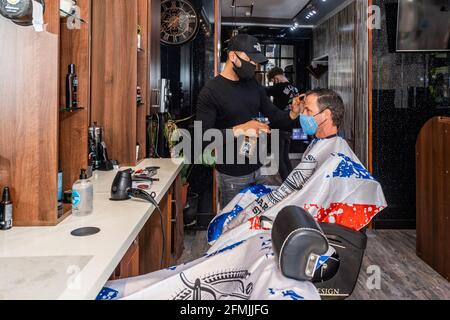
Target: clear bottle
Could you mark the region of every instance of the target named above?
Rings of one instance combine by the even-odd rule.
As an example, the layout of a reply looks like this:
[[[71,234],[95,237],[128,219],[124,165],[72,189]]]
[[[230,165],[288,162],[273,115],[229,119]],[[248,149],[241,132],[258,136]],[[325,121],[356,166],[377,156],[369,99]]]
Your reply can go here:
[[[76,181],[73,186],[72,191],[72,214],[79,216],[83,216],[91,214],[93,211],[93,186],[92,182],[88,179],[87,174],[85,169],[81,169],[80,180]]]

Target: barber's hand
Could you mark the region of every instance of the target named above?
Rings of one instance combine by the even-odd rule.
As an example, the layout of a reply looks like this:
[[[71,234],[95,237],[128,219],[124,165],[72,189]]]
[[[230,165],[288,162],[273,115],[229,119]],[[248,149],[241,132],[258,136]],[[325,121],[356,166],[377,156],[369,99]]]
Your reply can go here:
[[[304,106],[304,100],[306,96],[307,95],[303,94],[296,97],[294,99],[291,108],[290,116],[293,120],[297,118],[302,112],[303,114]]]
[[[269,133],[271,132],[270,127],[266,124],[253,120],[249,121],[249,122],[233,127],[233,132],[235,137],[243,135],[249,137],[259,137],[259,136],[262,132]]]

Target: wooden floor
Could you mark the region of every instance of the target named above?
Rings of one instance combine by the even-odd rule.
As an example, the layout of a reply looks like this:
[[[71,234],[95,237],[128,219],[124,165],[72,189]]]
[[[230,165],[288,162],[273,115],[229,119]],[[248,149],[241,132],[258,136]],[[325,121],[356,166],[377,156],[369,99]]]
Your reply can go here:
[[[203,256],[209,248],[207,241],[207,235],[206,231],[200,231],[196,232],[190,231],[185,231],[185,246],[183,254],[176,264],[181,264],[189,262],[199,258]]]
[[[368,245],[357,285],[353,294],[349,299],[354,300],[417,300],[440,299],[450,300],[450,283],[432,269],[415,255],[415,231],[405,230],[377,230],[368,232]],[[200,257],[207,251],[206,232],[191,232],[186,234],[185,243],[185,252],[178,262],[182,263],[191,261]],[[381,273],[380,289],[369,290],[366,284],[370,275],[367,271],[370,266],[379,266]]]
[[[431,299],[435,300],[440,299],[450,300],[450,283],[430,267],[417,256],[415,252],[416,240],[416,232],[413,230],[377,230],[368,232],[369,240],[357,286],[351,299],[365,300],[369,299],[384,300],[426,300]],[[366,284],[368,277],[367,269],[372,265],[379,265],[381,272],[381,286],[380,290],[368,290]]]

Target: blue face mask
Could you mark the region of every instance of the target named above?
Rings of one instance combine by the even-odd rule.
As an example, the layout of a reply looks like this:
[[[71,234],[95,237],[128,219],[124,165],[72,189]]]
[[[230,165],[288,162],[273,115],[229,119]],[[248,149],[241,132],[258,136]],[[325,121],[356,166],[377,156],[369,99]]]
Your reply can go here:
[[[316,134],[319,127],[319,126],[315,118],[318,115],[325,111],[325,109],[314,116],[310,116],[300,115],[300,124],[305,134],[312,136]]]

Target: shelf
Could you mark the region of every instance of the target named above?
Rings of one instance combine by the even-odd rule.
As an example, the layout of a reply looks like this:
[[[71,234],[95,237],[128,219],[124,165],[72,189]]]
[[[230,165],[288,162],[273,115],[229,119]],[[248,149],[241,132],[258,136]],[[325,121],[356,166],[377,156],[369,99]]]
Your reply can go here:
[[[58,111],[63,112],[67,112],[71,113],[77,111],[83,110],[86,109],[82,107],[79,107],[75,108],[63,108]]]

